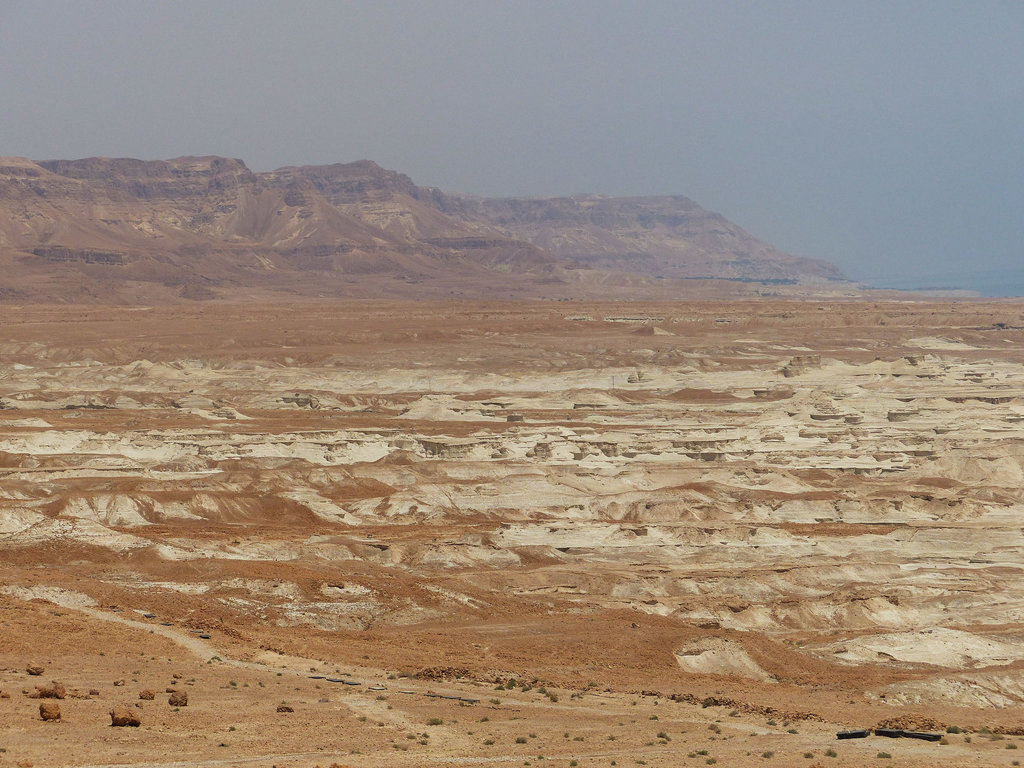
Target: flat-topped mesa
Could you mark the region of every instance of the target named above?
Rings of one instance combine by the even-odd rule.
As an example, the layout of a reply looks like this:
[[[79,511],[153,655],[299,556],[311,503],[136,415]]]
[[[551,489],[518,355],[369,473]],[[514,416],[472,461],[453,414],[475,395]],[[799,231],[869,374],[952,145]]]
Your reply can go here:
[[[689,287],[656,279],[712,278],[743,282],[823,284],[843,278],[831,265],[782,253],[683,196],[614,198],[591,195],[556,198],[485,200],[416,186],[408,176],[367,160],[318,166],[289,166],[255,174],[241,160],[215,156],[186,156],[167,160],[97,157],[36,162],[20,157],[0,158],[0,256],[5,266],[0,281],[0,295],[49,300],[126,301],[224,297],[240,289],[300,295],[494,296],[530,298],[593,295],[616,297],[674,294]],[[753,293],[757,289],[728,286],[727,292]]]
[[[374,200],[386,200],[396,195],[406,195],[417,198],[418,189],[411,179],[404,174],[385,169],[368,159],[350,163],[310,166],[287,166],[260,175],[271,187],[280,188],[300,189],[304,187],[314,189],[323,195],[334,205],[356,204]]]
[[[719,214],[706,210],[685,196],[610,197],[601,195],[581,195],[557,197],[483,199],[431,190],[423,193],[437,208],[455,218],[492,227],[506,235],[530,242],[559,258],[570,259],[596,268],[628,271],[661,278],[707,278],[785,283],[839,281],[845,279],[839,270],[828,262],[789,255],[754,237]]]
[[[145,200],[172,199],[232,191],[241,187],[257,185],[258,178],[241,160],[214,156],[194,157],[186,156],[164,161],[146,161],[129,158],[113,158],[97,157],[74,160],[54,160],[37,163],[40,167],[59,176],[88,182],[89,186]]]

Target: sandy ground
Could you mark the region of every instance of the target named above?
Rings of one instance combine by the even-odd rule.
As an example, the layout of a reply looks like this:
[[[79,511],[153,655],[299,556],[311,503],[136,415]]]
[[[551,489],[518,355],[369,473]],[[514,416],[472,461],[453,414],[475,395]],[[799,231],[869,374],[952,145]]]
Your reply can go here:
[[[1024,600],[1021,513],[1024,509],[1024,305],[1010,302],[800,302],[767,300],[663,304],[322,302],[153,308],[1,307],[0,325],[0,692],[0,765],[626,765],[1013,765],[1024,726]],[[949,732],[943,744],[905,739],[835,740],[836,730],[887,726]],[[41,721],[34,686],[55,680],[67,687],[60,723]],[[140,728],[111,728],[108,711],[120,702],[139,712]],[[169,706],[167,687],[188,691],[188,707]]]

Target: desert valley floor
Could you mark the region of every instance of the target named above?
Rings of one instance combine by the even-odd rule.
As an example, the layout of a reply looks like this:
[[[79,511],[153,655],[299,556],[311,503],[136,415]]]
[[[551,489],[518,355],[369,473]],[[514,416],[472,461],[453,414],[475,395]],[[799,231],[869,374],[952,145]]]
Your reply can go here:
[[[580,766],[1011,766],[1024,754],[1024,415],[1024,305],[1013,301],[763,300],[617,303],[439,303],[339,301],[118,308],[0,305],[0,766]],[[836,741],[837,730],[885,727],[943,732],[942,743],[880,737]],[[65,689],[59,722],[43,722],[35,690],[55,680]],[[138,727],[112,728],[109,711],[122,704],[141,721]],[[188,694],[187,706],[170,706],[170,689]]]

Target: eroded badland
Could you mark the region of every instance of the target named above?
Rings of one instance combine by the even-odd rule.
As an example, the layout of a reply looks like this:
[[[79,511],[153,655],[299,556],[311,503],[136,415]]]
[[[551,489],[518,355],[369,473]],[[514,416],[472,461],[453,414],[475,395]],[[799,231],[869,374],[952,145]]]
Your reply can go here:
[[[347,302],[147,308],[0,307],[0,686],[0,765],[536,765],[1012,765],[1024,726],[1024,538],[1024,305],[1004,302],[827,302],[762,300],[745,302],[452,304]],[[880,737],[837,742],[836,730],[887,726],[952,732],[940,743]],[[59,722],[43,722],[33,691],[55,679],[66,689]],[[109,711],[124,703],[140,726],[111,728]],[[168,688],[188,694],[187,706],[170,706]]]

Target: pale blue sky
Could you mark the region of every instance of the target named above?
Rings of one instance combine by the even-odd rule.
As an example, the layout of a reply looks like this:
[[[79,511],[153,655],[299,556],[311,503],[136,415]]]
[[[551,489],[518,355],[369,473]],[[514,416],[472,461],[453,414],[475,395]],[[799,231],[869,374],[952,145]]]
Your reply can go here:
[[[742,2],[481,1],[367,2],[0,2],[0,153],[46,159],[99,155],[164,158],[187,154],[219,154],[242,158],[254,169],[368,158],[411,175],[417,183],[488,195],[562,194],[575,192],[685,194],[792,254],[830,259],[858,280],[878,281],[907,274],[933,276],[973,269],[1024,268],[1024,2],[918,2],[788,1]]]

